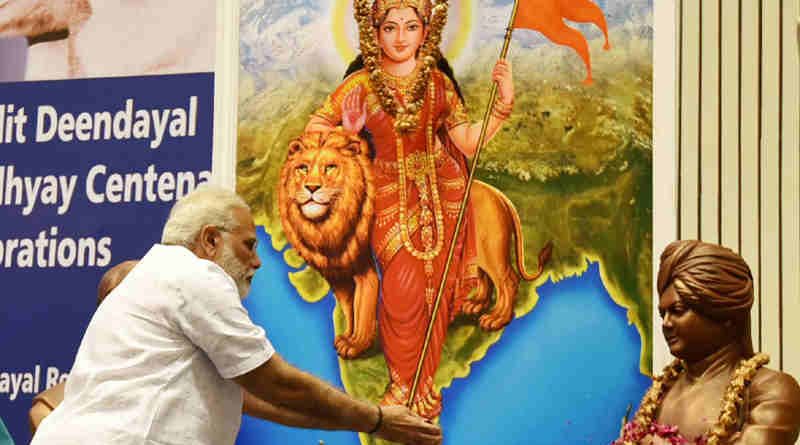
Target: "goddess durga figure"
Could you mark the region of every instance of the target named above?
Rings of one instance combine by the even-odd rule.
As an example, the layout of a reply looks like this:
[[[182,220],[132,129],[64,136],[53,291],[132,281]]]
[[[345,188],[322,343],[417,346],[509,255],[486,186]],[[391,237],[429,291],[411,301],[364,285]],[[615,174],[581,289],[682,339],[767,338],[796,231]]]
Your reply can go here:
[[[442,0],[434,6],[426,0],[356,0],[355,13],[359,25],[361,53],[350,66],[343,82],[312,116],[306,128],[307,132],[327,132],[340,125],[352,133],[369,132],[374,146],[375,219],[371,229],[371,245],[382,274],[381,288],[382,302],[378,309],[378,323],[391,380],[382,399],[385,405],[407,404],[426,330],[433,314],[435,294],[443,274],[451,240],[457,235],[457,245],[436,317],[412,408],[423,417],[436,418],[441,410],[441,396],[434,386],[434,375],[439,363],[448,325],[459,311],[477,312],[485,308],[470,307],[465,295],[476,282],[478,271],[475,261],[474,216],[468,206],[461,232],[454,235],[456,223],[468,176],[467,158],[475,152],[482,123],[469,123],[461,94],[450,67],[439,51],[442,29],[446,21],[447,3]],[[498,94],[487,126],[487,140],[497,132],[511,113],[514,100],[511,64],[499,59],[492,70],[492,78],[498,85]]]

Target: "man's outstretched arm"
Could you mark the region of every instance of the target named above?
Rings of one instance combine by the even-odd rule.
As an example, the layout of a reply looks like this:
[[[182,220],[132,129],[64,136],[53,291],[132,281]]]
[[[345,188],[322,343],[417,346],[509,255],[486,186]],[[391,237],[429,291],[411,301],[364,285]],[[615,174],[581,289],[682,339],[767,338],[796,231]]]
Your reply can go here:
[[[243,413],[254,417],[292,427],[326,430],[337,429],[335,424],[320,417],[310,416],[272,403],[261,399],[251,393],[243,388]]]
[[[276,353],[268,361],[251,371],[233,379],[245,389],[245,413],[291,426],[321,429],[335,429],[368,432],[381,423],[376,435],[395,442],[421,444],[441,444],[441,429],[414,415],[405,407],[397,406],[379,408],[375,405],[357,400],[319,379],[290,365]]]

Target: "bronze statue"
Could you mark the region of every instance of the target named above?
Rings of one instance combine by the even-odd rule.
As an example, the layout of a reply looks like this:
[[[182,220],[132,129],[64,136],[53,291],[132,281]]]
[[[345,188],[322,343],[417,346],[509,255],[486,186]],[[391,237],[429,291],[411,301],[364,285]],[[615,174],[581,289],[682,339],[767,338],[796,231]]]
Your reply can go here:
[[[794,445],[800,430],[800,387],[790,375],[763,367],[770,360],[767,355],[754,353],[750,333],[750,310],[754,300],[752,275],[748,266],[739,255],[724,247],[699,241],[674,241],[662,253],[657,285],[660,298],[659,307],[664,335],[675,361],[666,367],[662,375],[654,378],[653,384],[644,397],[634,419],[625,426],[615,445],[642,444],[685,444]]]

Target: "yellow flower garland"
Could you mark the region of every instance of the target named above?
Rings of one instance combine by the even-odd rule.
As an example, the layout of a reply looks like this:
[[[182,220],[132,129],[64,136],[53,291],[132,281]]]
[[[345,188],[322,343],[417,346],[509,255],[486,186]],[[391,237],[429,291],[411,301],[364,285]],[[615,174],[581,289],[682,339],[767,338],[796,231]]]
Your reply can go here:
[[[747,360],[742,360],[737,367],[726,389],[722,402],[722,408],[716,423],[706,435],[707,439],[705,443],[709,445],[721,445],[727,442],[734,433],[739,421],[739,412],[744,402],[745,391],[760,368],[769,362],[769,355],[760,353]],[[681,360],[676,360],[665,368],[662,375],[654,377],[652,385],[643,398],[639,408],[633,421],[640,428],[647,430],[654,421],[664,395],[686,369],[685,365]]]

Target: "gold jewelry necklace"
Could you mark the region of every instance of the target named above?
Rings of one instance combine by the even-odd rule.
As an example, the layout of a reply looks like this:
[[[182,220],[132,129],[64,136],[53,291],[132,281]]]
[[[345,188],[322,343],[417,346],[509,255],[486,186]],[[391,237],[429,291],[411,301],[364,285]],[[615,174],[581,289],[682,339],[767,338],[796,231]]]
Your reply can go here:
[[[444,243],[444,233],[442,209],[438,189],[433,142],[433,114],[435,103],[435,87],[431,81],[430,90],[429,121],[426,126],[426,150],[422,168],[415,178],[421,201],[420,220],[424,250],[419,250],[413,245],[406,222],[408,214],[407,180],[408,175],[402,135],[396,135],[396,142],[399,183],[400,205],[399,214],[401,238],[406,249],[416,258],[429,261],[439,255]],[[434,214],[432,219],[430,214],[426,217],[424,212],[429,212],[426,180],[430,182],[430,196],[432,201]],[[436,244],[433,245],[431,223],[436,226]]]
[[[432,310],[435,293],[433,278],[433,261],[440,253],[444,244],[444,220],[441,201],[439,194],[435,161],[435,142],[433,138],[433,126],[435,106],[435,85],[432,80],[428,89],[429,110],[426,128],[426,145],[421,168],[414,172],[413,176],[419,195],[420,212],[419,217],[419,229],[424,250],[417,249],[414,245],[409,232],[408,222],[408,200],[406,183],[408,176],[402,136],[396,135],[396,143],[398,166],[400,204],[399,215],[400,236],[405,249],[414,257],[424,262],[424,269],[426,277],[425,297],[428,309]],[[433,242],[433,236],[434,226],[436,231],[436,243]],[[426,181],[430,183],[430,198],[428,193]],[[433,208],[431,213],[431,203]]]
[[[389,89],[393,89],[401,95],[404,99],[409,96],[415,83],[419,77],[418,75],[419,71],[419,65],[418,63],[410,74],[403,76],[394,75],[384,71],[384,81]]]

